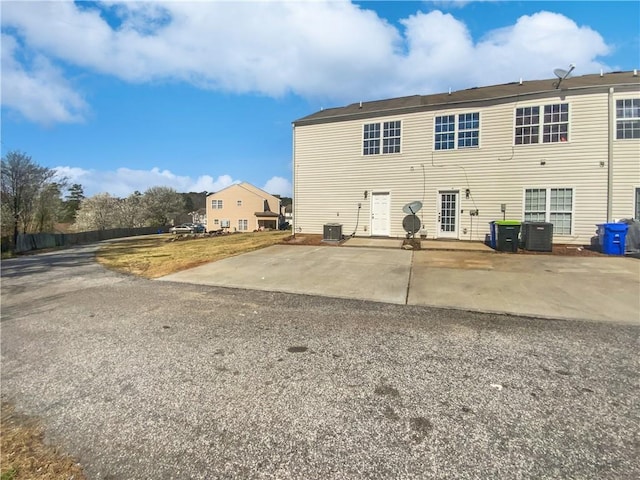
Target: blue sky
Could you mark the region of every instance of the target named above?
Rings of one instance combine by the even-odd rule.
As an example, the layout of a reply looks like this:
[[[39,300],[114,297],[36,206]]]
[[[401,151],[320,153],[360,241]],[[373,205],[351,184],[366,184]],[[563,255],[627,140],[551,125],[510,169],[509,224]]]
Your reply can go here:
[[[576,64],[575,75],[640,68],[640,2],[514,2],[491,1],[475,2],[350,2],[345,0],[268,2],[40,2],[3,0],[0,4],[2,28],[1,154],[14,150],[24,151],[41,165],[56,169],[73,183],[83,184],[87,197],[104,191],[120,197],[162,184],[180,191],[215,191],[242,180],[276,194],[291,195],[292,121],[327,107],[396,96],[432,93],[519,80],[551,78],[554,68]]]

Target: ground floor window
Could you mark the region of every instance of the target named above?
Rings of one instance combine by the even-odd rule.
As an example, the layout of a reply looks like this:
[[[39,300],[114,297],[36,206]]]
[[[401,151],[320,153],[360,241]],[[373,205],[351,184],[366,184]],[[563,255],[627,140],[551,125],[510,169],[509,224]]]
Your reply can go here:
[[[238,219],[238,230],[241,231],[247,231],[248,229],[248,220],[244,219],[240,219],[239,221]]]
[[[539,222],[548,222],[553,224],[553,228],[554,234],[561,235],[572,235],[573,205],[573,188],[533,188],[525,190],[524,209],[524,221]]]

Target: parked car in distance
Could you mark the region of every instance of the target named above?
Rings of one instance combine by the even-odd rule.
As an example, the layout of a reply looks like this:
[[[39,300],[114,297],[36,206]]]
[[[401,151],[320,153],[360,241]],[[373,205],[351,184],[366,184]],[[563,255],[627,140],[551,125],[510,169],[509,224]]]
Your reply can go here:
[[[169,232],[173,234],[184,233],[194,233],[195,229],[194,225],[190,224],[183,224],[169,228]]]
[[[205,225],[201,224],[195,224],[194,226],[193,224],[194,233],[206,233],[207,231]]]

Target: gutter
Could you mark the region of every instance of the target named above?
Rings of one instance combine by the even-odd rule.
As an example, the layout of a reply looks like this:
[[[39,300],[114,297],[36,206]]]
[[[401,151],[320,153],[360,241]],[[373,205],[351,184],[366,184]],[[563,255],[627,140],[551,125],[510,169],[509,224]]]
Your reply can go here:
[[[291,223],[292,231],[292,235],[295,239],[296,229],[296,221],[298,217],[296,212],[297,208],[297,203],[296,188],[297,184],[296,179],[296,167],[295,144],[295,123],[292,123],[292,188],[292,225]]]
[[[614,125],[614,98],[613,100],[614,87],[610,87],[608,93],[608,150],[607,173],[607,212],[606,216],[608,224],[612,221],[612,206],[613,184],[613,147]]]

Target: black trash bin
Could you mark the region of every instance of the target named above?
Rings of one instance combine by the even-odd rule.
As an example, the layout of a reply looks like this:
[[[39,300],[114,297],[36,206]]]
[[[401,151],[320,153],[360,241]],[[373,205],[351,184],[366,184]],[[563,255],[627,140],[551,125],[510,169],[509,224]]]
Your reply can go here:
[[[521,223],[520,221],[510,220],[495,221],[497,233],[496,250],[501,251],[514,253],[518,251],[518,246]]]

